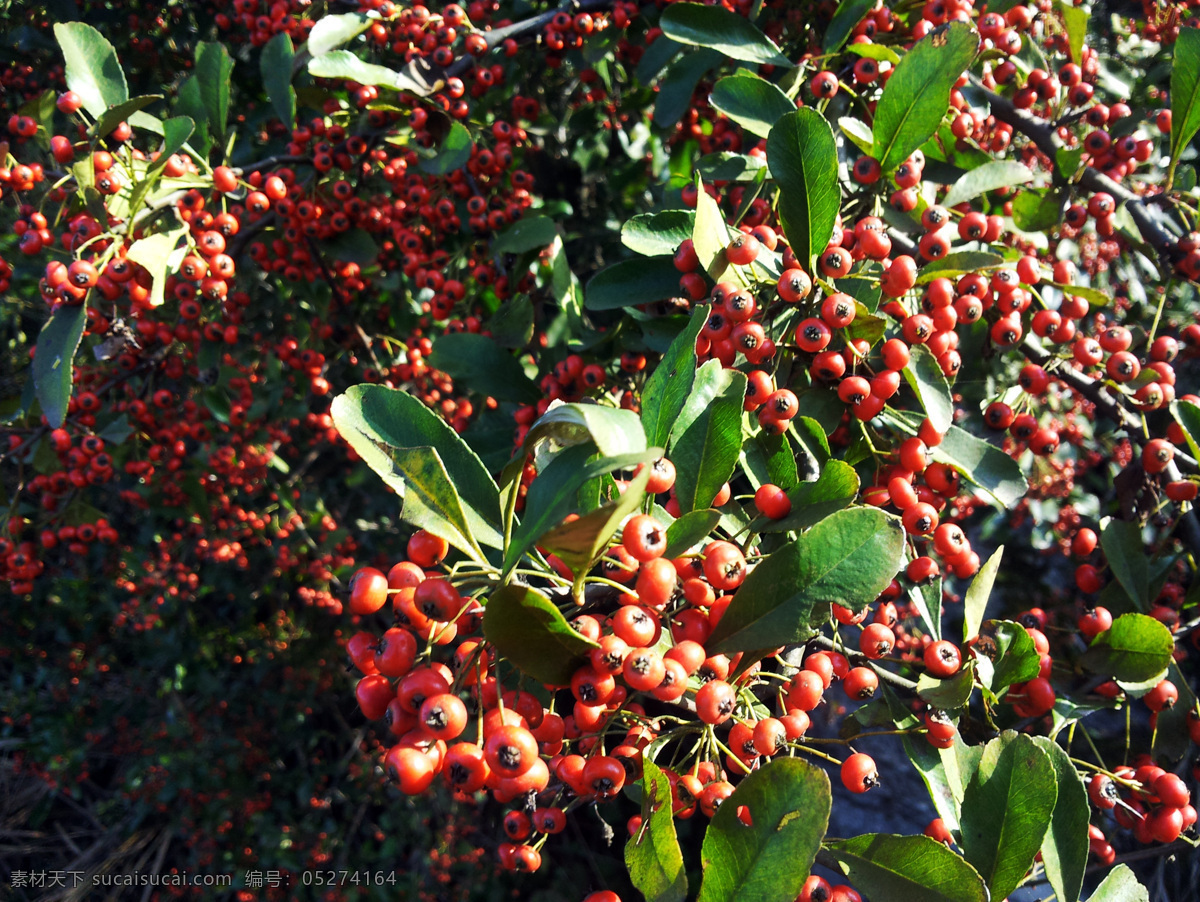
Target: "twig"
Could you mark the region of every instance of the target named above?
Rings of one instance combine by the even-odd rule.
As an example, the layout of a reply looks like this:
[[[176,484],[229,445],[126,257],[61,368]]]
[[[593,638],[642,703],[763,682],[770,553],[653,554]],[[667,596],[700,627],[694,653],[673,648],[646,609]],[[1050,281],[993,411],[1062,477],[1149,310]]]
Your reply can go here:
[[[312,255],[318,264],[324,278],[331,289],[334,297],[339,303],[343,303],[345,299],[333,274],[312,237],[305,236],[306,242]],[[361,327],[358,332],[362,332]]]
[[[243,174],[264,169],[272,168],[277,166],[312,162],[310,157],[298,155],[276,155],[247,165],[236,170],[239,174]]]
[[[153,865],[152,874],[157,876],[161,871],[164,860],[172,838],[172,832],[165,832]],[[155,886],[152,882],[146,886],[141,898],[141,902],[149,902]]]
[[[250,240],[260,232],[275,222],[276,218],[273,211],[265,214],[245,228],[239,230],[227,248],[227,252],[230,257],[238,258]]]
[[[361,325],[356,320],[355,328],[362,342],[370,357],[370,358],[381,378],[383,377],[385,370],[382,366],[374,351],[370,338],[363,329]]]
[[[837,644],[830,638],[823,635],[817,635],[808,641],[826,650],[836,651],[846,656],[852,664],[871,666],[880,679],[906,691],[915,693],[917,689],[917,683],[893,673],[885,668],[879,666],[865,656]]]
[[[488,52],[494,49],[508,39],[520,40],[535,37],[551,22],[558,13],[563,12],[573,15],[577,13],[606,10],[612,7],[614,0],[571,0],[560,7],[518,22],[492,30],[483,32]],[[477,59],[473,56],[467,55],[456,60],[443,72],[446,78],[460,76],[474,68]]]

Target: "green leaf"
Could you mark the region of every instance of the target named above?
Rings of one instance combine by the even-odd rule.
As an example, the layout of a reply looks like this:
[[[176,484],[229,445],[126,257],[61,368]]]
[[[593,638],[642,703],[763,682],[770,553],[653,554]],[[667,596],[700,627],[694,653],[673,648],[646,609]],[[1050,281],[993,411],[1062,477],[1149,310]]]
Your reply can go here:
[[[982,877],[961,857],[939,842],[928,837],[872,833],[826,844],[826,850],[838,861],[843,871],[857,890],[873,899],[919,899],[923,902],[986,902],[988,895]]]
[[[127,414],[121,414],[106,425],[96,434],[107,443],[114,445],[121,445],[135,431],[129,423]]]
[[[1034,173],[1030,168],[1022,163],[1009,160],[995,160],[969,171],[958,179],[940,203],[949,208],[1000,188],[1005,188],[1033,181]]]
[[[195,70],[204,104],[208,114],[208,124],[211,132],[216,136],[225,136],[228,118],[230,95],[230,78],[234,63],[224,45],[219,42],[207,43],[202,41],[197,44],[195,59]]]
[[[489,337],[477,333],[445,333],[434,342],[429,364],[451,376],[460,387],[465,386],[479,394],[503,400],[525,403],[535,403],[542,398],[542,392],[526,374],[518,360]]]
[[[369,28],[372,23],[372,18],[362,13],[348,13],[344,14],[322,16],[312,27],[305,45],[310,55],[315,58],[320,57],[351,40]]]
[[[589,280],[585,289],[585,308],[592,310],[605,310],[656,302],[679,295],[680,274],[670,256],[654,256],[621,261],[611,265],[597,273]]]
[[[639,453],[646,450],[647,444],[639,416],[631,411],[594,404],[573,403],[568,405],[559,403],[551,408],[535,422],[527,434],[521,452],[515,460],[520,461],[542,440],[549,439],[564,447],[592,440],[603,455],[613,457],[629,453]]]
[[[846,329],[847,337],[851,340],[865,340],[873,347],[886,333],[888,321],[882,317],[869,313],[864,305],[856,304],[856,317]]]
[[[919,617],[923,630],[934,640],[942,639],[941,630],[942,598],[943,594],[942,578],[938,576],[922,584],[909,586],[907,594],[914,610]]]
[[[171,259],[181,238],[188,232],[187,225],[178,223],[167,232],[153,234],[137,240],[129,248],[126,255],[128,259],[138,263],[150,273],[152,280],[150,291],[149,304],[156,307],[164,304],[164,291]]]
[[[744,778],[730,797],[719,807],[704,836],[701,865],[704,876],[697,902],[790,902],[798,895],[809,874],[828,824],[831,802],[830,782],[823,770],[799,758],[779,758]],[[753,825],[745,825],[737,815],[743,807]]]
[[[292,84],[293,63],[295,54],[291,37],[285,32],[279,32],[264,46],[260,59],[260,69],[265,91],[277,114],[284,125],[290,128],[294,125],[296,116],[296,94]]]
[[[474,145],[469,131],[461,122],[451,122],[449,130],[439,147],[436,155],[421,162],[418,167],[424,172],[435,175],[446,175],[464,166],[471,157]]]
[[[741,452],[741,467],[756,489],[764,484],[773,484],[787,491],[799,486],[800,480],[795,451],[787,435],[773,435],[761,432],[744,440]],[[810,462],[815,467],[815,460]]]
[[[966,705],[972,693],[974,682],[974,668],[969,662],[959,672],[945,679],[938,679],[924,673],[918,678],[917,695],[933,707],[945,711],[958,710]]]
[[[1176,180],[1174,185],[1175,189],[1186,193],[1190,193],[1195,189],[1197,182],[1197,176],[1195,167],[1188,165],[1180,168],[1177,172]],[[1085,152],[1083,148],[1077,148],[1076,150],[1081,156]],[[1074,167],[1077,171],[1078,166]]]
[[[963,639],[965,641],[977,635],[983,622],[986,609],[1004,552],[1004,546],[1000,546],[980,569],[973,580],[965,595],[964,606]]]
[[[745,17],[724,8],[707,6],[698,3],[683,2],[670,4],[663,12],[658,23],[665,36],[679,43],[713,49],[731,58],[752,63],[770,64],[788,67],[792,65],[791,60],[780,52],[778,46]]]
[[[1148,890],[1138,882],[1136,877],[1126,864],[1119,864],[1109,873],[1089,898],[1088,902],[1151,902]]]
[[[725,55],[715,50],[703,50],[684,53],[670,64],[659,80],[658,91],[653,118],[654,123],[661,128],[672,128],[690,107],[697,84],[708,71],[722,62]]]
[[[98,120],[111,107],[121,104],[129,99],[127,83],[113,46],[101,33],[91,26],[81,22],[54,24],[54,34],[61,48],[66,65],[65,75],[68,88],[78,94],[86,111]]]
[[[806,268],[810,267],[811,257],[824,251],[832,234],[840,203],[836,141],[828,121],[814,109],[802,108],[789,113],[778,120],[767,139],[767,156],[773,177],[780,186],[779,212],[784,231],[798,260]]]
[[[724,368],[719,361],[713,360],[704,364],[696,373],[692,389],[680,413],[668,447],[669,456],[676,468],[675,490],[680,509],[685,513],[695,509],[708,508],[736,466],[741,446],[741,415],[747,380],[740,371]]]
[[[116,105],[105,111],[97,120],[88,131],[91,136],[105,137],[120,123],[128,120],[132,114],[147,107],[163,98],[162,94],[151,94],[138,96]]]
[[[838,119],[838,124],[844,135],[865,154],[870,155],[874,149],[874,142],[872,129],[862,121],[853,117],[846,116]]]
[[[957,734],[953,745],[947,749],[934,749],[923,737],[904,735],[902,741],[908,758],[925,783],[938,815],[943,819],[950,830],[957,833],[960,827],[960,816],[963,793],[966,785],[977,768],[979,759],[983,752],[983,746],[966,746]]]
[[[688,325],[674,340],[647,381],[642,393],[641,418],[647,442],[656,446],[667,447],[675,425],[694,384],[696,369],[696,339],[707,318],[707,307],[701,306],[694,310]]]
[[[1200,457],[1200,406],[1188,401],[1179,400],[1172,402],[1171,413],[1184,431],[1186,440],[1193,457]]]
[[[1090,815],[1088,794],[1067,753],[1051,739],[1038,736],[1033,740],[1041,750],[1046,753],[1054,767],[1057,786],[1057,795],[1050,825],[1041,847],[1043,863],[1047,878],[1059,899],[1078,899],[1082,887],[1089,849],[1088,830]]]
[[[55,132],[54,121],[56,106],[57,92],[52,89],[47,89],[27,100],[17,108],[17,115],[22,116],[28,116],[33,119],[38,127],[35,140],[44,150],[49,151],[51,147],[51,137]]]
[[[361,228],[353,228],[334,235],[320,243],[320,249],[332,260],[348,263],[353,262],[363,267],[374,266],[377,262],[379,254],[379,246],[369,232]]]
[[[1026,494],[1028,483],[1018,463],[998,448],[976,437],[956,426],[952,426],[943,439],[942,443],[932,449],[934,460],[951,465],[971,482],[983,489],[1003,507],[1010,507]]]
[[[940,260],[927,262],[917,274],[916,284],[921,285],[940,277],[952,278],[970,272],[976,272],[982,269],[997,267],[1003,265],[1005,259],[997,254],[979,251],[961,251],[950,253]]]
[[[860,483],[858,475],[851,466],[843,461],[834,459],[824,465],[816,482],[800,484],[786,493],[792,503],[792,511],[787,517],[774,521],[764,517],[756,518],[752,523],[752,529],[764,533],[800,531],[811,527],[852,504],[857,495]]]
[[[838,288],[855,299],[856,303],[856,323],[859,318],[872,318],[878,307],[881,297],[881,288],[878,282],[862,278],[847,277],[838,280]]]
[[[402,391],[370,384],[354,386],[333,400],[331,412],[336,428],[370,467],[404,499],[404,518],[436,533],[450,541],[446,533],[455,533],[456,547],[477,558],[478,554],[466,537],[490,548],[502,548],[500,505],[498,488],[478,457],[448,424],[414,397]],[[425,485],[409,491],[413,479],[433,480]],[[445,507],[459,522],[455,523],[439,510]],[[452,511],[456,499],[460,500],[461,516]],[[430,487],[437,489],[436,497],[430,495]]]
[[[534,330],[534,312],[532,303],[527,295],[520,295],[502,303],[488,322],[487,327],[494,341],[502,347],[515,348],[524,348],[532,338]]]
[[[469,518],[466,510],[447,469],[437,450],[431,447],[390,448],[388,454],[395,471],[402,474],[405,486],[403,516],[406,521],[446,540],[449,544],[477,560],[482,561],[484,557],[475,534],[473,518]]]
[[[1063,177],[1068,180],[1073,179],[1081,166],[1083,157],[1086,152],[1084,147],[1069,148],[1061,147],[1056,151],[1055,161]]]
[[[1168,678],[1169,670],[1164,670],[1147,679],[1135,682],[1120,680],[1115,681],[1127,698],[1141,698],[1147,694],[1164,679]]]
[[[184,116],[177,116],[163,121],[164,138],[159,157],[149,164],[142,179],[131,188],[129,203],[129,218],[134,218],[148,196],[157,183],[162,172],[172,155],[181,150],[194,130],[194,120]]]
[[[73,360],[80,343],[87,320],[85,304],[60,307],[43,326],[39,334],[32,368],[38,402],[51,428],[61,428],[65,418],[72,389]]]
[[[315,77],[348,79],[363,85],[383,86],[393,90],[411,92],[419,96],[427,96],[442,83],[429,64],[421,64],[421,60],[414,60],[398,71],[382,66],[365,62],[349,50],[335,50],[324,55],[312,57],[308,63],[308,72]]]
[[[823,519],[795,541],[774,552],[749,573],[706,645],[714,654],[768,648],[806,639],[812,632],[812,624],[826,622],[831,602],[857,612],[877,598],[903,565],[904,531],[899,520],[877,509],[865,507],[839,511]]]
[[[640,507],[651,471],[648,466],[630,481],[623,494],[615,501],[605,505],[577,519],[549,531],[541,537],[540,544],[557,555],[577,574],[590,569],[603,554],[611,538],[625,519]]]
[[[1003,899],[1019,885],[1032,864],[1050,824],[1057,796],[1057,781],[1055,769],[1048,756],[1029,736],[1008,731],[986,745],[978,769],[965,790],[962,807],[962,846],[966,858],[983,876],[994,899]]]
[[[665,773],[647,756],[642,758],[642,828],[626,842],[624,855],[632,884],[647,899],[656,902],[684,902],[687,896],[688,881],[675,829],[670,782]]]
[[[1014,683],[1026,682],[1039,674],[1040,656],[1024,627],[1017,622],[989,620],[981,625],[978,642],[975,647],[977,664],[981,682],[995,694]]]
[[[497,235],[491,242],[491,251],[496,254],[506,253],[517,254],[542,249],[553,243],[557,231],[553,220],[545,216],[535,215],[521,219]]]
[[[949,386],[935,357],[920,345],[915,345],[909,364],[902,370],[905,379],[916,394],[934,428],[940,433],[946,432],[952,424],[954,406]]]
[[[129,124],[135,129],[140,129],[161,136],[164,134],[161,120],[154,116],[138,110],[129,117]]]
[[[1135,608],[1141,611],[1148,610],[1150,601],[1148,563],[1140,526],[1136,522],[1112,519],[1101,530],[1100,543],[1106,559],[1114,576]]]
[[[667,546],[663,556],[671,558],[677,557],[685,553],[705,539],[716,527],[721,518],[721,513],[713,508],[689,511],[673,521],[667,528]]]
[[[697,204],[692,236],[694,250],[699,260],[700,265],[714,281],[719,280],[729,267],[725,254],[725,250],[730,241],[729,230],[717,201],[707,194],[702,183],[697,179]],[[731,274],[735,281],[745,282],[738,267],[733,267]]]
[[[831,458],[827,432],[815,418],[804,415],[796,415],[792,420],[786,433],[788,440],[777,451],[770,435],[760,435],[766,449],[771,453],[770,466],[776,484],[788,490],[820,474],[820,468]],[[790,455],[791,461],[784,459]]]
[[[505,553],[503,568],[504,578],[543,534],[559,524],[567,515],[576,511],[578,490],[587,482],[605,474],[653,461],[659,455],[643,452],[612,457],[595,457],[595,447],[589,442],[564,449],[551,460],[530,484],[523,518],[513,534],[511,542]]]
[[[219,386],[211,386],[203,392],[203,399],[206,406],[218,422],[226,425],[230,424],[231,403],[228,393]]]
[[[621,242],[632,251],[646,256],[673,255],[685,240],[691,238],[694,225],[695,213],[690,210],[665,210],[655,213],[637,214],[625,222],[621,230]]]
[[[860,57],[889,62],[894,65],[898,63],[901,58],[892,47],[886,45],[871,43],[852,43],[844,49]]]
[[[1179,28],[1178,37],[1174,45],[1174,57],[1170,80],[1170,97],[1172,116],[1170,143],[1170,155],[1172,164],[1176,164],[1200,127],[1200,29],[1192,27]]]
[[[1017,228],[1027,232],[1035,232],[1047,230],[1060,222],[1062,210],[1062,198],[1055,190],[1025,190],[1012,200],[1012,219]]]
[[[1049,284],[1066,294],[1082,298],[1094,306],[1105,306],[1111,302],[1111,298],[1102,290],[1083,285],[1066,285],[1050,282]]]
[[[1082,49],[1087,37],[1089,13],[1087,9],[1075,6],[1066,2],[1060,2],[1055,5],[1061,17],[1068,37],[1068,49],[1071,61],[1077,64],[1082,64]]]
[[[826,29],[822,43],[822,49],[826,54],[835,53],[841,49],[855,28],[874,7],[874,0],[841,0]]]
[[[900,61],[886,85],[878,102],[874,122],[874,156],[879,162],[884,173],[890,173],[935,134],[949,107],[949,96],[954,84],[973,61],[978,44],[978,36],[970,24],[953,22],[936,28],[912,47]]]
[[[695,171],[705,179],[711,181],[756,181],[761,170],[767,169],[766,161],[760,158],[731,152],[717,152],[702,157],[695,165]]]
[[[1147,680],[1164,671],[1171,662],[1175,644],[1169,629],[1155,618],[1143,614],[1129,613],[1116,618],[1110,629],[1099,634],[1082,658],[1082,663],[1093,672],[1127,682]]]
[[[646,45],[645,50],[637,64],[635,71],[637,81],[645,85],[650,83],[683,47],[679,44],[661,35]]]
[[[484,637],[496,647],[499,654],[528,676],[552,686],[569,685],[573,673],[583,662],[585,657],[596,644],[575,631],[547,596],[530,587],[507,584],[492,592],[485,606],[482,625]]]
[[[213,143],[209,133],[206,113],[198,79],[194,76],[188,76],[179,86],[172,112],[179,116],[185,116],[195,122],[195,128],[189,139],[190,145],[201,155],[206,157]],[[163,133],[161,121],[150,117],[158,126],[158,135]]]
[[[758,137],[767,137],[775,123],[783,116],[795,110],[795,105],[777,86],[754,74],[743,71],[721,79],[714,85],[710,98],[712,106]]]

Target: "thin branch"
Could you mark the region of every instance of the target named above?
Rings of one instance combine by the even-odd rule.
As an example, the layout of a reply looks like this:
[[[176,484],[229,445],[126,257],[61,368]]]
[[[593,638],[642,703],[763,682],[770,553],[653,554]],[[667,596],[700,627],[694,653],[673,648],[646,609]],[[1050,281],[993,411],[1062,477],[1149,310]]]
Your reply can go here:
[[[573,15],[582,12],[594,12],[610,9],[614,4],[614,0],[571,0],[558,8],[499,28],[483,32],[488,52],[494,49],[510,38],[518,41],[536,38],[561,11]],[[444,78],[460,76],[474,68],[476,64],[476,57],[466,54],[453,62],[444,72]]]
[[[876,673],[880,679],[906,691],[915,693],[917,689],[917,682],[902,677],[880,666],[865,656],[837,644],[830,638],[823,635],[817,635],[808,641],[826,650],[836,651],[846,656],[849,661],[856,666],[870,666]]]

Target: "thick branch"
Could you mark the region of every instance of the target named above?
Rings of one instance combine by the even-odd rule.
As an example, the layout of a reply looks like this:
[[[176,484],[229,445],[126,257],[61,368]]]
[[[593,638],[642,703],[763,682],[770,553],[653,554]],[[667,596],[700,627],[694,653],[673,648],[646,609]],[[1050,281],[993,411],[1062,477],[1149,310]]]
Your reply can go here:
[[[1082,187],[1092,193],[1107,192],[1119,203],[1124,203],[1144,240],[1158,252],[1169,260],[1173,260],[1177,253],[1177,238],[1161,226],[1150,214],[1146,205],[1146,200],[1091,166],[1084,166],[1081,171],[1079,180]],[[1057,169],[1057,151],[1064,146],[1054,125],[1024,110],[1017,109],[1009,99],[993,92],[983,89],[994,116],[1031,140],[1040,152],[1046,156]]]
[[[1102,382],[1066,365],[1054,369],[1054,376],[1095,405],[1098,410],[1125,430],[1133,441],[1140,446],[1143,442],[1141,438],[1142,423],[1139,417],[1106,392]],[[1022,343],[1021,349],[1030,361],[1044,367],[1057,358],[1044,349],[1031,337],[1026,337]],[[1198,462],[1185,452],[1175,449],[1175,459],[1187,469],[1196,471]]]
[[[1133,436],[1137,434],[1141,426],[1140,420],[1104,391],[1104,384],[1067,365],[1054,369],[1053,375],[1096,406],[1098,410]],[[1040,346],[1031,336],[1027,336],[1022,343],[1021,349],[1030,361],[1045,368],[1057,358]]]
[[[1105,391],[1103,383],[1091,378],[1068,365],[1064,365],[1054,371],[1054,376],[1095,405],[1099,411],[1124,429],[1135,446],[1141,448],[1144,444],[1140,419]],[[1195,556],[1200,556],[1200,527],[1195,510],[1191,509],[1180,514],[1179,523],[1183,541]],[[1026,337],[1021,347],[1029,360],[1044,367],[1055,358],[1030,337]],[[1194,472],[1198,462],[1176,447],[1173,459],[1166,472],[1167,479],[1176,480],[1181,479],[1178,463]]]

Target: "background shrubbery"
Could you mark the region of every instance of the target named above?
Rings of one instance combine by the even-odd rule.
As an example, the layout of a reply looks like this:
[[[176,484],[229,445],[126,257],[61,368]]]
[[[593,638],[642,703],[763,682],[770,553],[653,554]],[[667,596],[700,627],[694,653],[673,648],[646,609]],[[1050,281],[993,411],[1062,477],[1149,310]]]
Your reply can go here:
[[[682,490],[642,504],[664,527],[695,508],[686,553],[708,536],[737,539],[758,567],[844,507],[901,511],[897,474],[965,533],[968,554],[952,555],[908,530],[872,614],[896,613],[892,688],[913,702],[933,621],[948,639],[978,630],[988,596],[962,604],[980,564],[1005,547],[987,617],[1034,629],[1053,657],[1047,705],[1020,701],[1040,661],[1025,630],[1010,624],[1014,680],[965,682],[970,702],[920,684],[920,698],[955,710],[963,747],[978,747],[1009,727],[1040,735],[1087,716],[1088,738],[1064,730],[1083,773],[1148,755],[1194,784],[1196,609],[1195,439],[1200,259],[1192,137],[1200,39],[1187,4],[1124,9],[1053,4],[735,2],[709,8],[589,0],[567,7],[486,0],[434,10],[405,3],[132,3],[13,5],[0,26],[0,92],[10,119],[0,121],[0,472],[9,506],[0,530],[0,574],[10,589],[0,610],[0,862],[19,899],[45,896],[15,882],[21,871],[233,873],[346,869],[387,874],[382,887],[275,887],[268,898],[574,899],[603,886],[635,899],[621,849],[641,789],[595,807],[577,802],[536,875],[512,875],[500,804],[484,794],[456,803],[441,784],[414,798],[390,785],[383,758],[397,738],[353,704],[364,666],[347,640],[391,623],[350,606],[353,574],[404,560],[415,524],[448,539],[460,589],[485,599],[501,582],[437,508],[419,517],[379,483],[414,485],[414,464],[380,462],[426,423],[393,405],[355,432],[373,385],[404,390],[451,426],[495,477],[539,422],[597,467],[618,448],[631,456],[584,485],[522,548],[523,579],[568,603],[570,544],[551,527],[601,508],[633,477],[631,459],[657,443],[683,470]],[[1194,829],[1163,843],[1093,810],[1092,863],[1129,860],[1158,899],[1195,892]],[[810,733],[841,758],[852,733],[905,725],[903,702],[862,704],[831,688]],[[709,395],[685,415],[708,431],[699,445],[671,432],[685,401],[648,423],[649,381],[664,354]],[[905,738],[863,739],[898,807],[923,790],[906,759],[931,761],[920,724]],[[596,421],[560,433],[539,420],[555,401],[643,413],[640,436],[603,437]],[[530,439],[531,458],[499,479],[528,523],[527,501],[562,503],[542,479],[554,456]],[[1083,619],[1095,607],[1139,616],[1132,650],[1088,652]],[[692,314],[720,308],[723,277],[753,294],[762,337]],[[880,123],[881,87],[906,55],[930,85],[891,94],[916,123]],[[762,483],[779,484],[812,521],[772,526],[753,496]],[[810,348],[806,323],[836,319],[820,301],[844,291],[857,321]],[[833,833],[881,829],[858,800],[837,786]],[[726,266],[732,227],[767,227],[757,263]],[[526,658],[498,671],[505,687],[553,697]],[[907,466],[902,441],[917,430],[943,456],[922,476]],[[612,567],[588,578],[597,626],[616,609]],[[678,824],[693,889],[700,884],[701,816]],[[847,370],[892,376],[901,389],[838,393]],[[888,830],[920,834],[932,811],[924,798]],[[781,271],[806,269],[813,295],[790,304]],[[887,338],[928,347],[894,368],[881,348]],[[740,415],[747,379],[776,402]],[[763,689],[739,715],[782,714]],[[709,602],[682,630],[716,627]],[[827,842],[818,873],[855,882],[836,868]],[[1122,325],[1141,375],[1124,372]],[[844,597],[854,611],[877,599]]]

